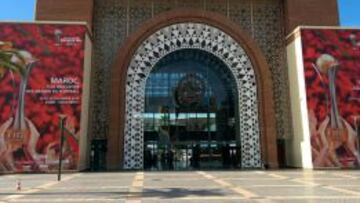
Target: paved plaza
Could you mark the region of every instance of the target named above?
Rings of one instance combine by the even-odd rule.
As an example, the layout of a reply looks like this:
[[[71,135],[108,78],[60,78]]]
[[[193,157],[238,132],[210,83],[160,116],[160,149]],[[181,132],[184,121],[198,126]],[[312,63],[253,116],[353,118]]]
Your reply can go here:
[[[360,171],[314,171],[292,170],[283,170],[279,171],[198,171],[176,172],[131,172],[97,173],[75,173],[63,175],[62,181],[58,183],[56,174],[38,174],[4,175],[0,176],[0,203],[11,202],[23,202],[27,203],[38,202],[69,202],[73,203],[82,202],[92,202],[96,203],[107,202],[113,203],[118,202],[133,203],[142,202],[146,203],[161,202],[202,202],[206,203],[229,202],[289,202],[293,203],[304,202],[322,202],[327,203],[360,202]],[[21,191],[16,191],[17,180],[21,180]]]

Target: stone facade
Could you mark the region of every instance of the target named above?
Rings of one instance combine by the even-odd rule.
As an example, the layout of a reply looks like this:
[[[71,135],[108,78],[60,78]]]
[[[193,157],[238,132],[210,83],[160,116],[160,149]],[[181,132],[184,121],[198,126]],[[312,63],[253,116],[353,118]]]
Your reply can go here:
[[[125,124],[123,103],[109,107],[109,104],[114,104],[113,100],[118,102],[115,98],[119,96],[124,100],[126,96],[121,83],[125,74],[124,70],[116,72],[120,75],[112,75],[115,65],[125,70],[128,66],[120,63],[132,59],[132,55],[118,53],[119,49],[123,45],[129,50],[140,45],[141,39],[135,47],[133,43],[142,38],[138,35],[142,29],[157,31],[145,26],[148,19],[158,20],[160,15],[168,11],[179,15],[180,8],[191,9],[196,9],[199,13],[212,11],[217,17],[233,25],[237,24],[242,30],[237,30],[241,32],[245,31],[252,39],[246,36],[247,41],[242,41],[243,45],[248,41],[256,41],[251,43],[252,49],[250,55],[255,58],[260,55],[258,67],[266,68],[266,78],[257,72],[257,78],[261,81],[263,86],[259,88],[259,95],[266,96],[259,99],[260,118],[267,118],[260,123],[261,139],[265,144],[261,146],[262,158],[272,167],[277,167],[276,143],[272,143],[275,138],[288,138],[292,136],[291,117],[290,117],[288,80],[285,53],[285,36],[291,32],[298,25],[320,25],[334,26],[338,24],[337,0],[75,0],[65,0],[59,1],[37,0],[36,20],[65,21],[84,21],[88,22],[93,41],[94,53],[93,58],[92,93],[90,133],[90,139],[108,139],[108,168],[113,169],[118,168],[124,154],[122,146],[124,137],[123,133]],[[121,91],[111,95],[111,90],[114,85],[120,85]],[[117,123],[118,127],[114,128],[114,119]],[[216,18],[209,18],[216,22]],[[268,104],[272,108],[265,108]],[[273,95],[271,100],[269,95]],[[221,23],[217,26],[222,27]],[[162,28],[151,24],[155,27]]]
[[[260,46],[266,58],[271,70],[272,74],[275,103],[276,108],[277,134],[278,138],[291,136],[291,127],[289,115],[288,91],[285,53],[285,43],[283,39],[285,38],[284,27],[283,5],[280,0],[259,0],[255,1],[247,0],[230,0],[225,2],[220,0],[202,1],[186,1],[164,0],[145,1],[105,0],[95,0],[94,7],[94,19],[93,24],[94,32],[94,58],[95,64],[94,68],[95,72],[93,95],[93,136],[97,138],[107,137],[109,116],[108,107],[110,92],[108,91],[110,83],[112,65],[115,59],[116,54],[124,39],[137,29],[140,24],[162,12],[185,7],[216,12],[226,16],[237,24],[251,35]]]

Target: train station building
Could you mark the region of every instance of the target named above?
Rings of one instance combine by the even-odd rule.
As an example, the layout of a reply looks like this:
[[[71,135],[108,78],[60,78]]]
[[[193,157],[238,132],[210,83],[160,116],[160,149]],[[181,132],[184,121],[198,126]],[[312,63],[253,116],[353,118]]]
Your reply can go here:
[[[298,96],[291,93],[300,85],[293,82],[293,73],[289,65],[298,55],[293,44],[294,52],[289,47],[299,38],[306,39],[307,35],[300,29],[293,33],[298,26],[339,26],[337,0],[117,0],[65,0],[59,1],[37,0],[36,13],[36,21],[57,22],[86,22],[87,32],[92,45],[90,81],[88,103],[87,130],[85,146],[86,168],[97,170],[143,169],[148,170],[233,169],[249,169],[289,167],[313,168],[314,153],[321,153],[304,144],[316,142],[310,138],[302,139],[303,125],[299,126],[298,113],[292,101]],[[358,124],[348,121],[353,128]],[[337,162],[330,158],[324,162]],[[310,154],[306,159],[304,153]]]

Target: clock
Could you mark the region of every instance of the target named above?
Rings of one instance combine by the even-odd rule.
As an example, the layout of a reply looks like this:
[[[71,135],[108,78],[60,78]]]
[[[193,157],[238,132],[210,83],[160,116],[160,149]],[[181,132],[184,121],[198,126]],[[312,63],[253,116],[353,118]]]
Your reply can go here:
[[[181,107],[190,107],[199,105],[203,98],[205,93],[205,84],[204,79],[200,77],[200,76],[193,73],[191,73],[186,75],[179,81],[175,90],[175,94],[174,94],[177,105]]]

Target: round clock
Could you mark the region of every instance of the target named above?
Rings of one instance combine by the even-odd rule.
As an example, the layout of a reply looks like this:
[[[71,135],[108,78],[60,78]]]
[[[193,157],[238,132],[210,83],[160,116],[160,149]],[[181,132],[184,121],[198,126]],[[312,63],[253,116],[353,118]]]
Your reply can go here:
[[[203,79],[198,75],[191,73],[192,74],[188,74],[181,79],[178,84],[175,90],[175,100],[178,106],[182,107],[186,107],[195,106],[199,104],[203,98],[205,93],[205,83]]]

